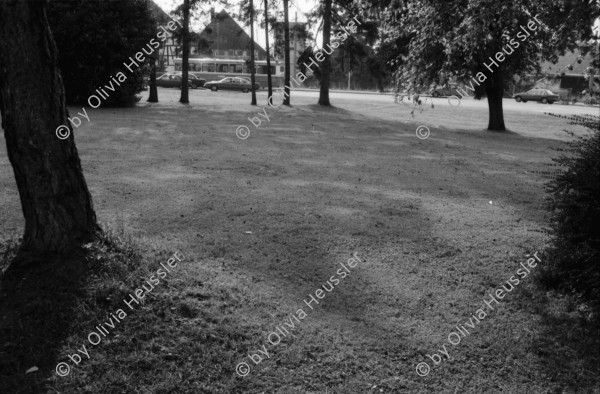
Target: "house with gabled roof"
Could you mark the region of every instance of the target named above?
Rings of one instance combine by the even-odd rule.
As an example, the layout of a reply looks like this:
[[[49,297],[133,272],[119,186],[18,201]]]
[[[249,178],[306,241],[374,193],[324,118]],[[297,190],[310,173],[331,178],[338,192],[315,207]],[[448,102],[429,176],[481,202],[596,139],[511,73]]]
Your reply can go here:
[[[251,38],[239,24],[224,10],[215,14],[214,7],[211,10],[211,21],[200,34],[196,45],[197,49],[197,56],[202,57],[237,59],[249,59]],[[255,55],[255,60],[261,60],[266,59],[266,51],[256,42],[254,43]]]

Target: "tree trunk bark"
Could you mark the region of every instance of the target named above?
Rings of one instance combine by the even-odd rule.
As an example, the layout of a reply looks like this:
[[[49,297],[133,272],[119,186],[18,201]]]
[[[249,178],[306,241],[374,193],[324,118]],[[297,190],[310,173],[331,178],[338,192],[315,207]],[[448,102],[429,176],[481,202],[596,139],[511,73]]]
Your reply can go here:
[[[270,60],[269,36],[268,12],[268,0],[264,0],[265,12],[265,25],[266,51],[267,73],[268,95],[267,97],[271,97],[273,92],[272,89],[272,80]],[[266,101],[269,102],[269,100]]]
[[[25,222],[25,231],[19,255],[14,264],[24,264],[55,253],[64,253],[84,242],[88,242],[99,231],[91,197],[84,178],[65,104],[65,93],[57,61],[57,50],[51,34],[44,7],[45,2],[30,0],[26,1],[0,1],[0,107],[9,160],[13,168],[22,206]],[[68,133],[67,139],[60,139],[56,136]],[[81,123],[86,118],[79,116]]]
[[[325,58],[322,63],[321,70],[320,93],[318,104],[324,106],[330,106],[329,94],[330,72],[330,55],[323,51]],[[324,0],[325,3],[323,21],[323,41],[322,48],[330,47],[331,22],[332,0]],[[330,48],[329,52],[331,52]]]
[[[182,78],[181,95],[180,102],[185,104],[189,104],[188,70],[189,66],[189,46],[190,42],[189,35],[189,26],[190,4],[190,0],[184,0],[183,15],[182,48],[183,52],[182,57]]]
[[[292,105],[290,103],[290,42],[289,19],[289,0],[283,0],[284,8],[284,48],[285,54],[284,58],[285,63],[284,80],[284,99],[283,104],[288,106]]]
[[[148,102],[154,102],[152,103],[158,102],[157,88],[156,81],[156,56],[154,53],[151,57],[151,69],[150,74],[149,95]]]
[[[254,50],[255,52],[254,37],[254,13],[253,0],[250,0],[250,17],[251,39],[250,45],[251,57],[251,105],[257,105],[255,86],[255,55]]]
[[[489,114],[488,130],[493,131],[505,131],[505,127],[503,115],[503,77],[502,68],[500,67],[490,76],[491,80],[490,83],[486,85],[486,93],[488,102]]]

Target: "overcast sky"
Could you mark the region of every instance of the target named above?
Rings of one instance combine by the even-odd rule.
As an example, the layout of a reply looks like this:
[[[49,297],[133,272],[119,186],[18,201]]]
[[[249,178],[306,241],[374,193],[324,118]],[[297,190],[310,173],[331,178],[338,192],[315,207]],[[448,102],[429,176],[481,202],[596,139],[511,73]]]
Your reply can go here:
[[[313,9],[318,2],[318,0],[290,0],[290,8],[289,15],[290,21],[295,21],[296,15],[298,21],[306,21],[305,13],[306,13]],[[166,12],[169,13],[182,3],[182,0],[152,0]],[[255,41],[264,48],[265,44],[264,30],[259,32],[257,27],[255,25]],[[192,23],[192,27],[194,31],[200,32],[208,21],[203,22],[205,23],[199,22]],[[264,12],[263,0],[254,0],[254,6],[257,11],[261,10],[261,16]],[[215,8],[215,11],[218,12],[225,8],[223,5],[216,1],[212,3]],[[271,0],[280,6],[279,8],[281,9],[282,0]],[[234,12],[238,12],[238,6],[236,6],[229,8]],[[212,7],[209,5],[204,5],[203,8],[208,11]],[[236,20],[247,32],[249,35],[249,29],[244,27],[243,24]],[[271,44],[272,42],[272,35],[271,37]]]

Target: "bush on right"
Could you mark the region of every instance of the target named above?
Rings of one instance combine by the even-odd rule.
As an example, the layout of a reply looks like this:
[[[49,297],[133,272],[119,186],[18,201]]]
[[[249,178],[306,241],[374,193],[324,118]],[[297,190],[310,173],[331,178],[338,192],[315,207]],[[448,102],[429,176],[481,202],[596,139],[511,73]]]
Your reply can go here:
[[[568,132],[574,139],[568,143],[570,148],[565,150],[559,157],[552,160],[564,169],[546,184],[547,199],[546,206],[550,214],[550,225],[551,245],[547,250],[547,265],[542,269],[540,280],[545,287],[556,289],[574,295],[589,312],[591,317],[596,320],[600,311],[600,116],[565,116],[550,114],[550,115],[568,119],[570,124],[582,125],[589,130],[589,135],[577,138],[572,132]]]

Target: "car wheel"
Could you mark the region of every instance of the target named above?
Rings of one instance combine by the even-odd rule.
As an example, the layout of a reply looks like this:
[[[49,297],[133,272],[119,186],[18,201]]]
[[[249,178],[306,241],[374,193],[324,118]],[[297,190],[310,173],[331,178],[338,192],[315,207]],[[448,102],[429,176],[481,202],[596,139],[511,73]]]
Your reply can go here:
[[[523,101],[521,97],[519,96],[518,96],[515,98],[516,102],[522,102]]]
[[[545,98],[544,97],[541,101],[542,104],[547,104],[548,102],[549,101]]]
[[[218,89],[218,87],[213,85],[211,88],[211,91],[216,92]]]
[[[440,93],[436,91],[435,90],[432,94],[432,96],[436,98],[440,97]]]
[[[195,84],[193,84],[191,85],[192,89],[197,89],[198,86]]]
[[[243,89],[242,90],[243,93],[248,93],[249,91],[249,89],[245,88]]]

